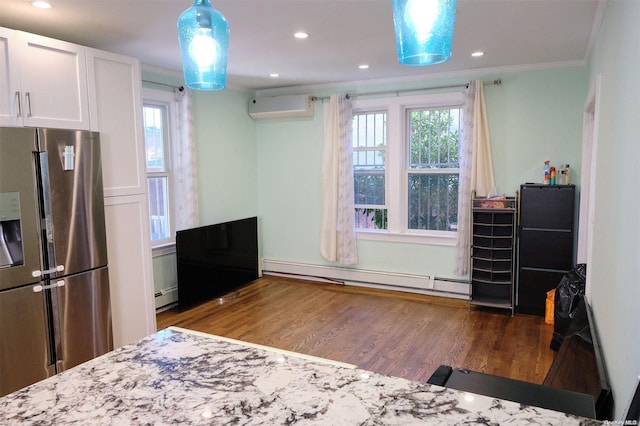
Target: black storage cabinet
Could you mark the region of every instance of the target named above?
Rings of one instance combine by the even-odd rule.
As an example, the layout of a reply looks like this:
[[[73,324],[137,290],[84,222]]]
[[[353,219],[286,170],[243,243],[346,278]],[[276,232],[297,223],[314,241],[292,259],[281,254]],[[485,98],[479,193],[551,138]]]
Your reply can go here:
[[[525,184],[520,186],[519,208],[518,269],[517,292],[517,312],[540,315],[544,315],[545,311],[546,293],[556,287],[566,273],[573,267],[574,257],[575,185],[555,185]]]

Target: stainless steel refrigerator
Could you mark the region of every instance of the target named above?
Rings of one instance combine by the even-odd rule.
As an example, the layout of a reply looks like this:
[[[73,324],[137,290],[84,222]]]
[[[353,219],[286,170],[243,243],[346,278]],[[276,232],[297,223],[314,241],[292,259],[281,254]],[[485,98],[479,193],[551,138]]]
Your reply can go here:
[[[113,349],[100,150],[99,133],[68,130],[0,127],[0,396],[4,395],[105,353]]]

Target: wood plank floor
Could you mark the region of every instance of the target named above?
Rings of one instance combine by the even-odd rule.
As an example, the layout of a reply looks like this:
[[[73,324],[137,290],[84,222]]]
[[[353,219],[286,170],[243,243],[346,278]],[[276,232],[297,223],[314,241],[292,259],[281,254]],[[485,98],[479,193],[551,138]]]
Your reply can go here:
[[[507,311],[495,311],[473,308],[465,301],[398,292],[322,283],[272,276],[264,276],[221,303],[215,300],[181,312],[170,310],[157,314],[158,330],[171,325],[354,364],[363,369],[418,381],[426,381],[439,365],[446,364],[537,383],[542,382],[555,354],[549,347],[553,326],[545,324],[542,317],[521,314],[511,317]]]

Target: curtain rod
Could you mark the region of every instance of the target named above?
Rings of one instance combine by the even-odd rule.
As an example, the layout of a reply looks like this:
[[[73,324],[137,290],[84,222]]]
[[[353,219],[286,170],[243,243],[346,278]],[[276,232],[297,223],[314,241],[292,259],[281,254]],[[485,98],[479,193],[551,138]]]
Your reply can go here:
[[[393,90],[374,92],[368,92],[352,94],[348,94],[345,96],[349,99],[353,99],[357,97],[364,96],[369,96],[390,94],[394,94],[398,97],[401,93],[416,92],[430,90],[446,89],[463,88],[468,88],[469,83],[464,83],[466,84],[448,85],[427,87],[410,89],[398,90]],[[501,79],[495,79],[495,80],[483,82],[483,85],[501,85],[502,83]],[[327,97],[313,97],[312,100],[321,100],[321,101],[329,99],[328,95]]]
[[[468,83],[465,84],[449,85],[426,87],[391,91],[367,92],[364,93],[350,94],[345,95],[349,100],[360,96],[371,96],[387,94],[394,94],[398,96],[402,93],[414,92],[430,90],[435,90],[459,88],[468,88]],[[170,84],[152,81],[143,79],[142,82],[171,88],[175,90],[176,89],[181,92],[185,90],[184,85],[177,86]],[[501,85],[502,83],[501,79],[497,79],[490,81],[484,81],[482,85]],[[313,100],[326,100],[330,97],[315,97],[314,95]]]
[[[145,83],[162,86],[171,88],[175,90],[176,89],[181,92],[185,90],[184,86],[180,85],[181,86],[177,86],[170,84],[146,80],[143,79],[142,82]]]

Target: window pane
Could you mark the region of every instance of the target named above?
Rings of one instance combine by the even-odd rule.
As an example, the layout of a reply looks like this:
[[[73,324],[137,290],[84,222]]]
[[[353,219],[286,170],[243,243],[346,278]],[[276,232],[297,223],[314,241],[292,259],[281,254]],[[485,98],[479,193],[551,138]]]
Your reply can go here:
[[[355,227],[361,229],[387,229],[387,209],[382,209],[355,208]]]
[[[147,166],[147,172],[160,172],[167,171],[165,161],[165,133],[166,127],[164,122],[166,117],[165,108],[161,106],[155,106],[145,105],[143,109],[145,136],[146,162]]]
[[[419,230],[433,230],[452,231],[452,225],[457,225],[458,187],[459,176],[455,174],[409,174],[408,179],[408,228]]]
[[[150,217],[150,222],[151,240],[156,241],[170,238],[168,199],[168,177],[153,177],[148,179],[148,190]]]
[[[354,172],[354,203],[357,205],[367,204],[368,205],[377,205],[384,206],[385,202],[385,179],[384,170],[364,170],[356,169]]]
[[[377,112],[375,113],[368,113],[354,114],[352,123],[353,133],[353,148],[378,148],[386,146],[386,113],[382,112]]]
[[[459,168],[458,158],[461,120],[461,109],[442,109],[440,110],[416,110],[410,111],[410,147],[409,151],[410,155],[409,161],[411,169],[455,168]]]

